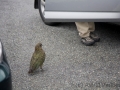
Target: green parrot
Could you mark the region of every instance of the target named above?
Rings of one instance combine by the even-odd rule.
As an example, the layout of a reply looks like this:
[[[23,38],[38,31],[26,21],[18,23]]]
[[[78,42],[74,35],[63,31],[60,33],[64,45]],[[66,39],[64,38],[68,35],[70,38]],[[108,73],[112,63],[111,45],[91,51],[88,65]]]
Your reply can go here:
[[[40,67],[41,70],[43,70],[42,67],[43,63],[44,63],[46,55],[43,49],[42,50],[42,45],[43,44],[39,43],[35,46],[35,50],[32,56],[30,63],[30,67],[28,72],[29,74],[32,73]]]

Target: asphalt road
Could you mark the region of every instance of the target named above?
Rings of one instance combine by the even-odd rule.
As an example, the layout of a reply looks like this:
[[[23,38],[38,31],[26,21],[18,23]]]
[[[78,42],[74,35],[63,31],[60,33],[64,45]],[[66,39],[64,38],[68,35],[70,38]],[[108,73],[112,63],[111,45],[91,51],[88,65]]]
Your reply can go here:
[[[120,26],[102,23],[96,23],[96,33],[101,37],[101,41],[97,43],[93,46],[85,46],[80,42],[80,38],[78,32],[74,23],[62,23],[57,26],[48,26],[43,23],[39,15],[39,12],[33,8],[34,0],[0,0],[0,39],[2,40],[12,72],[13,90],[120,90]],[[43,67],[44,73],[39,70],[32,76],[28,75],[29,64],[32,54],[34,51],[34,46],[39,42],[43,43],[43,48],[46,53],[46,60]]]

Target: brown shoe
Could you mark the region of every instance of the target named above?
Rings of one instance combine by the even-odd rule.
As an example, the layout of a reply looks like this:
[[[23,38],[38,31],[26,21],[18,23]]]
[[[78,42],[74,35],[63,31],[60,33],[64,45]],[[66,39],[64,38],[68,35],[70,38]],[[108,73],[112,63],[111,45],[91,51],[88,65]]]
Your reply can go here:
[[[94,33],[92,32],[91,31],[90,36],[95,42],[99,42],[100,40],[100,38]]]
[[[81,38],[81,41],[84,45],[89,46],[93,45],[95,42],[92,38],[88,36],[88,37]]]

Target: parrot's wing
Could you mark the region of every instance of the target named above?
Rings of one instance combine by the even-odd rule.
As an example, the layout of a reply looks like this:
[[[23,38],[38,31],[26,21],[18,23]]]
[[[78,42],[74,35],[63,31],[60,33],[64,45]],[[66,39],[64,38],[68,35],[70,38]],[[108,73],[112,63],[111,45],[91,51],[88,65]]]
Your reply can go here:
[[[46,55],[44,54],[46,53],[43,53],[40,60],[40,65],[41,67],[43,63],[44,63]]]
[[[38,68],[39,68],[39,58],[38,54],[34,53],[33,54],[33,55],[31,59],[30,65],[30,69],[35,70]]]

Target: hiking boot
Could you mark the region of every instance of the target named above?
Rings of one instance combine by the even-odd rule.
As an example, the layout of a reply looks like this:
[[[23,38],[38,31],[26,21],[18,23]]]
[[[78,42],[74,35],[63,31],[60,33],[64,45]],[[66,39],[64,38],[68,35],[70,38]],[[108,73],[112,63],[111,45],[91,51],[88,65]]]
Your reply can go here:
[[[81,41],[84,45],[89,46],[93,45],[95,42],[92,38],[88,36],[88,37],[81,38]]]
[[[100,38],[94,33],[92,32],[91,31],[90,36],[95,42],[99,42],[100,40]]]

